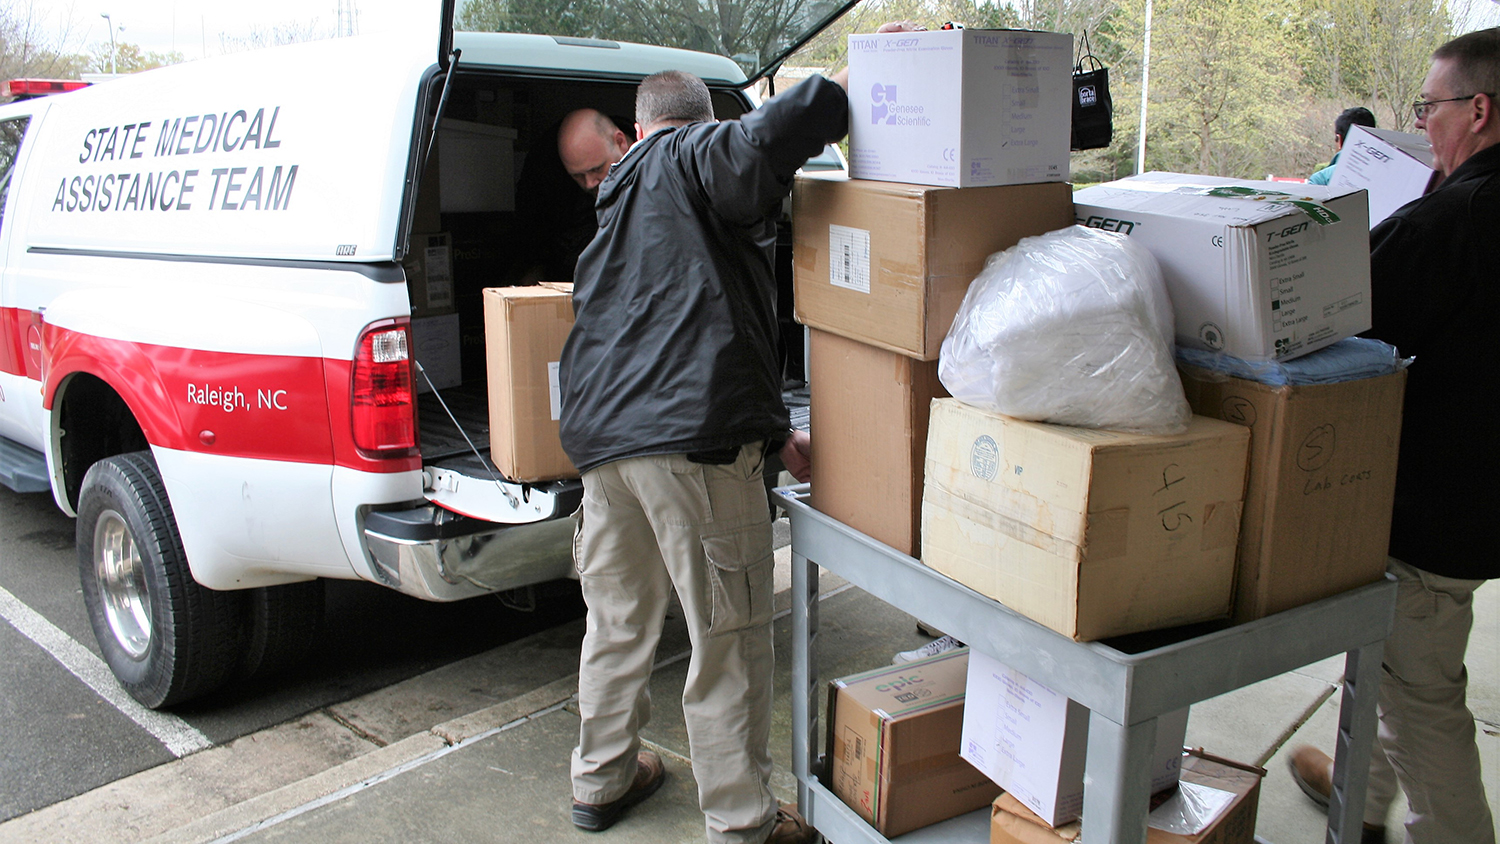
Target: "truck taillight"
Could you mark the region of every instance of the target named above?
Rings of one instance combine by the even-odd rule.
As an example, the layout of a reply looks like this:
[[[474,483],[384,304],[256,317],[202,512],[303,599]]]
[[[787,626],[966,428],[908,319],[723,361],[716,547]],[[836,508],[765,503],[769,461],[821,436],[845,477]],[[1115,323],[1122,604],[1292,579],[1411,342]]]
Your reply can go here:
[[[356,448],[370,456],[405,456],[417,447],[413,370],[410,354],[409,325],[404,321],[391,321],[370,326],[360,338],[353,367],[352,404],[353,436]]]

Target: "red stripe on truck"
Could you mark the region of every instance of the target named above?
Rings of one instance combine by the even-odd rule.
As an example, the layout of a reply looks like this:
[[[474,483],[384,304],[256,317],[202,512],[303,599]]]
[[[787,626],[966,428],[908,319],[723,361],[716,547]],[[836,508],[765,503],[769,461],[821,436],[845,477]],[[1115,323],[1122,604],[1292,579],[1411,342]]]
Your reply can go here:
[[[45,329],[48,362],[43,401],[51,409],[59,387],[70,376],[84,372],[101,378],[122,396],[152,445],[192,452],[244,458],[336,465],[367,472],[388,473],[421,469],[420,456],[368,460],[354,448],[350,405],[351,361],[322,358],[204,351],[103,338],[48,325]]]

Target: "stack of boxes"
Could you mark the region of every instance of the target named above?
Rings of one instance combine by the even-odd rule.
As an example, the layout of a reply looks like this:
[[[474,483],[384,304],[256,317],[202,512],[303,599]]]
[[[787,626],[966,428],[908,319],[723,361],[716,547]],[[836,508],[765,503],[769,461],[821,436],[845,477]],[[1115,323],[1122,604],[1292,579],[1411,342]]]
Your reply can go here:
[[[1160,262],[1176,315],[1177,345],[1258,363],[1264,369],[1313,353],[1371,327],[1367,199],[1364,190],[1352,185],[1291,185],[1168,173],[1149,173],[1080,191],[1075,196],[1078,223],[1120,231],[1145,244]],[[1249,428],[1251,439],[1244,507],[1237,544],[1233,621],[1240,624],[1374,582],[1383,576],[1394,488],[1405,374],[1305,386],[1273,386],[1183,364],[1178,368],[1193,412]]]
[[[947,395],[936,376],[940,345],[967,289],[988,256],[1030,236],[1065,227],[1073,222],[1068,170],[1071,35],[973,29],[850,36],[850,179],[800,176],[793,191],[796,318],[811,330],[810,413],[818,432],[813,458],[813,506],[907,554],[919,555],[922,474],[931,399]]]
[[[940,345],[963,297],[987,256],[1028,237],[1076,223],[1118,231],[1144,243],[1159,261],[1176,312],[1177,344],[1254,361],[1287,361],[1369,329],[1368,214],[1364,191],[1285,186],[1157,172],[1071,194],[1060,181],[1067,177],[1068,36],[968,30],[850,37],[850,179],[800,177],[794,191],[796,319],[811,328],[811,415],[818,429],[813,452],[812,506],[1071,638],[1084,641],[1222,618],[1248,621],[1374,581],[1384,569],[1404,374],[1317,386],[1277,387],[1185,366],[1180,371],[1195,416],[1183,435],[1143,436],[1022,422],[948,400],[936,373]],[[976,653],[968,658],[967,701],[874,720],[851,690],[892,672],[850,677],[830,693],[830,757],[835,790],[888,836],[910,827],[880,804],[915,784],[893,766],[850,767],[896,734],[895,725],[925,717],[946,745],[953,709],[964,713],[960,747],[945,746],[942,767],[955,751],[1006,791],[992,805],[991,842],[1046,844],[1076,840],[1087,717],[1078,705]],[[1150,841],[1250,842],[1261,769],[1180,750],[1187,712],[1160,719],[1156,788],[1179,788],[1218,802],[1211,820],[1191,831],[1163,819]],[[855,725],[887,730],[867,737]]]

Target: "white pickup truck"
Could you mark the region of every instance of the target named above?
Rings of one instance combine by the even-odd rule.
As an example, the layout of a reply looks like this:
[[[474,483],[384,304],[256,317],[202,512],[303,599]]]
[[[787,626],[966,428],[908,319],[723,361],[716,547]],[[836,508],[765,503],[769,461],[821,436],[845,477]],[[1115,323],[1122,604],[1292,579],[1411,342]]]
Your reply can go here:
[[[488,461],[480,290],[514,276],[504,253],[530,209],[441,214],[442,227],[454,231],[454,296],[468,351],[462,386],[440,392],[448,407],[418,394],[407,274],[403,269],[418,209],[428,148],[448,120],[502,126],[515,145],[511,159],[444,161],[443,182],[512,180],[523,158],[554,143],[547,129],[577,106],[629,117],[635,82],[658,69],[685,69],[708,81],[718,115],[729,119],[755,106],[744,67],[723,56],[636,44],[529,34],[452,33],[453,0],[426,27],[224,56],[119,78],[84,90],[0,105],[0,482],[18,492],[51,492],[60,508],[75,516],[83,595],[103,655],[124,687],[147,707],[169,706],[282,664],[301,648],[322,607],[321,578],[364,579],[428,600],[451,601],[571,576],[572,513],[582,493],[578,480],[529,485],[496,478]],[[811,24],[825,25],[851,4],[824,3]],[[764,63],[772,68],[788,55],[778,47]]]

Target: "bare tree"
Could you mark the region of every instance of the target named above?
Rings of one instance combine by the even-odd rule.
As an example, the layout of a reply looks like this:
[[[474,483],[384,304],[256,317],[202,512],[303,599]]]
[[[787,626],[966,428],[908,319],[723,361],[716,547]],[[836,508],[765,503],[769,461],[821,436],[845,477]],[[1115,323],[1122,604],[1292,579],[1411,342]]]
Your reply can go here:
[[[24,77],[77,78],[87,64],[87,58],[79,54],[70,23],[71,15],[62,16],[56,30],[49,32],[42,13],[33,0],[0,0],[0,79]]]

